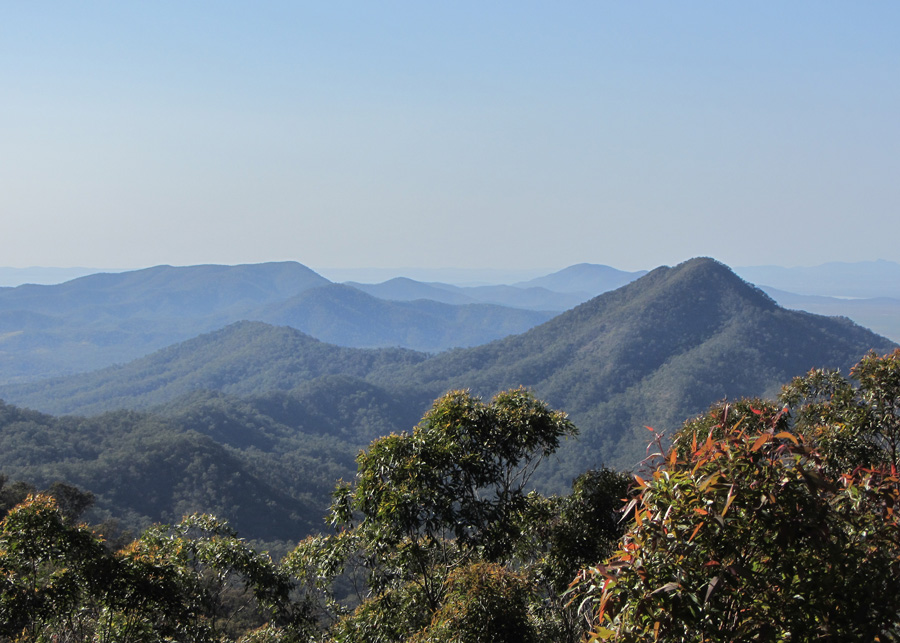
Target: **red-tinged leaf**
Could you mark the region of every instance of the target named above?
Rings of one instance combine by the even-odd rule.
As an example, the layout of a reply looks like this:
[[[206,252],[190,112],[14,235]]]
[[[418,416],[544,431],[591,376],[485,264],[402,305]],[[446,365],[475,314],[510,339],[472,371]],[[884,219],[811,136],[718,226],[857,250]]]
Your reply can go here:
[[[708,476],[701,482],[699,486],[699,490],[702,494],[709,486],[717,482],[720,477],[718,473],[713,473]]]
[[[708,515],[708,511],[699,507],[694,509],[695,512],[701,515]]]
[[[668,461],[669,466],[672,467],[676,464],[677,458],[677,452],[674,448],[670,450],[670,455]]]
[[[799,441],[794,435],[787,431],[782,431],[774,436],[775,438],[782,439],[787,439],[793,442],[794,446],[799,445]]]
[[[751,452],[755,452],[759,450],[766,442],[768,442],[772,435],[764,433],[758,437],[751,448]]]
[[[698,523],[688,540],[688,542],[691,542],[697,534],[702,526],[703,526],[703,523]]]
[[[635,475],[634,477],[638,485],[642,488],[646,487],[648,485],[647,484],[639,475]]]
[[[750,407],[750,409],[753,413],[757,415],[761,415],[762,413],[763,412],[752,407]]]

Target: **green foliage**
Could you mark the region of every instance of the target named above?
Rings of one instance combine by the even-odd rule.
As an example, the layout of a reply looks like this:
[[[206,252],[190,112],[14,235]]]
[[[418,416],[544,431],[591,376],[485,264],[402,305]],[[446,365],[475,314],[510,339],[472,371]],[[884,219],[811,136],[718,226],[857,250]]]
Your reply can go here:
[[[336,489],[330,522],[339,530],[335,536],[308,539],[286,558],[285,564],[302,582],[311,603],[318,606],[336,641],[401,641],[417,635],[423,640],[439,640],[449,628],[468,627],[464,640],[477,640],[478,633],[515,625],[509,633],[537,632],[532,609],[539,601],[532,577],[511,572],[512,567],[537,568],[537,559],[547,552],[535,520],[561,506],[559,502],[527,493],[530,478],[538,464],[558,448],[562,440],[577,431],[564,414],[552,410],[523,389],[499,393],[488,404],[464,391],[454,391],[437,400],[411,434],[394,434],[374,441],[358,459],[358,473],[354,485],[341,485]],[[349,614],[338,602],[329,578],[360,584],[359,606]],[[504,601],[510,611],[491,624],[483,612]]]
[[[486,641],[497,643],[536,643],[537,635],[534,626],[529,619],[527,607],[530,602],[532,589],[525,578],[495,563],[477,562],[453,571],[448,577],[446,596],[442,605],[435,613],[430,624],[423,630],[409,639],[410,643],[480,643]]]
[[[576,431],[564,414],[552,411],[522,389],[499,394],[487,405],[463,391],[453,391],[437,401],[411,435],[393,435],[377,440],[358,458],[359,470],[349,507],[363,515],[356,529],[384,543],[393,545],[407,538],[429,541],[452,539],[462,548],[479,550],[489,559],[501,558],[509,551],[511,538],[515,537],[515,526],[511,521],[515,509],[521,505],[529,478],[542,460],[558,448],[561,438],[574,435]],[[345,513],[335,515],[336,522],[347,522]]]
[[[556,506],[544,518],[529,521],[532,531],[532,537],[543,550],[540,570],[542,578],[549,582],[552,594],[561,595],[578,572],[585,567],[610,555],[615,549],[624,531],[624,525],[621,520],[623,501],[631,485],[631,476],[608,469],[588,471],[575,479],[571,494],[556,500]]]
[[[291,586],[290,578],[267,557],[252,550],[221,522],[207,515],[190,516],[174,527],[157,525],[120,552],[111,553],[89,529],[71,524],[49,496],[31,496],[14,508],[0,523],[0,640],[37,641],[146,641],[169,640],[203,642],[235,639],[242,633],[261,626],[294,630],[305,616],[289,601]]]
[[[882,357],[871,351],[850,372],[851,379],[856,380],[856,385],[835,371],[813,370],[805,376],[796,378],[782,389],[781,399],[795,410],[797,430],[816,443],[832,470],[840,471],[859,466],[890,465],[897,468],[900,464],[900,369],[900,348]]]
[[[50,497],[38,495],[29,497],[10,511],[0,524],[0,636],[17,637],[23,641],[40,640],[46,631],[54,629],[81,629],[79,607],[91,596],[102,591],[102,586],[109,578],[103,561],[104,551],[98,540],[86,529],[69,525]]]
[[[646,481],[638,475],[635,493],[626,510],[632,521],[619,551],[608,561],[585,570],[577,587],[582,604],[593,623],[592,640],[763,641],[870,640],[891,630],[900,610],[900,525],[892,507],[900,500],[899,480],[890,471],[858,468],[834,476],[813,444],[784,428],[785,410],[759,401],[717,405],[706,416],[687,423]]]

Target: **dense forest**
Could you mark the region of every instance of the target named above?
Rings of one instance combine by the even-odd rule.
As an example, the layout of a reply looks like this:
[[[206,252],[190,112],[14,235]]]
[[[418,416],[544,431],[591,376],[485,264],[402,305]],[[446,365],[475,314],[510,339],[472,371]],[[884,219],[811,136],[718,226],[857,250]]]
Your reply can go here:
[[[508,390],[486,401],[460,390],[438,398],[413,430],[377,438],[356,459],[356,476],[336,487],[326,525],[278,559],[252,548],[227,524],[210,515],[193,514],[176,523],[152,525],[133,541],[105,539],[101,528],[77,522],[92,498],[73,486],[55,485],[40,493],[4,478],[0,493],[0,641],[554,641],[802,641],[895,640],[900,634],[900,524],[895,510],[900,499],[900,349],[882,357],[872,352],[854,367],[849,380],[836,371],[814,370],[785,384],[777,400],[751,399],[720,403],[684,423],[669,443],[648,431],[658,448],[632,477],[606,469],[583,472],[564,496],[530,492],[529,480],[566,439],[575,439],[579,429],[565,416],[522,389]]]

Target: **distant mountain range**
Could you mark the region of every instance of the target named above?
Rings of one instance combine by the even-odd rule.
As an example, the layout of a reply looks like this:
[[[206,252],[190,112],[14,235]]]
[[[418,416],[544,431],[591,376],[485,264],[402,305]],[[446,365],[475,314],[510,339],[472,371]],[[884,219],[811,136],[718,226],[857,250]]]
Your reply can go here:
[[[548,275],[507,285],[460,286],[398,277],[378,284],[335,284],[299,263],[286,262],[235,266],[162,266],[134,271],[88,275],[59,284],[0,288],[0,383],[22,382],[89,371],[132,360],[164,347],[245,319],[290,326],[324,341],[350,347],[369,348],[395,346],[434,353],[457,347],[471,347],[527,330],[574,306],[639,278],[644,272],[628,272],[602,265],[578,264]],[[900,340],[900,298],[889,294],[900,291],[900,265],[880,261],[854,264],[825,264],[816,268],[741,268],[741,274],[763,287],[783,306],[833,316],[845,316],[895,340]]]
[[[455,347],[478,345],[506,335],[521,332],[554,316],[555,310],[527,310],[485,303],[453,305],[428,300],[398,301],[377,298],[353,288],[332,283],[300,264],[290,262],[239,266],[156,267],[132,272],[94,274],[56,285],[25,285],[13,288],[0,288],[0,382],[24,381],[88,371],[137,358],[158,349],[241,320],[253,320],[291,326],[322,339],[345,346],[364,347],[398,346],[433,352]]]
[[[600,267],[572,267],[569,289],[603,288],[610,284],[594,277],[625,279],[629,282],[549,319],[485,344],[433,354],[401,348],[356,348],[326,343],[292,327],[256,321],[235,321],[126,363],[76,375],[0,386],[0,473],[42,484],[64,479],[98,494],[97,517],[119,516],[131,527],[176,518],[185,511],[213,510],[236,524],[248,538],[282,539],[303,536],[325,509],[333,479],[353,475],[353,454],[376,436],[410,429],[434,398],[453,388],[467,388],[484,397],[506,388],[526,386],[554,407],[567,411],[581,431],[535,479],[544,490],[563,491],[577,473],[604,464],[631,468],[643,457],[649,436],[645,424],[666,432],[718,399],[775,394],[781,384],[813,367],[848,368],[870,349],[886,354],[896,344],[846,319],[788,310],[714,259],[695,259],[671,268],[659,268],[633,280]],[[63,338],[66,323],[89,325],[99,310],[111,328],[110,343],[148,331],[186,310],[210,324],[250,310],[283,324],[316,325],[319,333],[358,334],[360,344],[389,333],[398,346],[420,318],[424,330],[447,333],[484,323],[496,305],[384,300],[347,285],[335,285],[302,266],[290,263],[243,267],[158,268],[117,275],[96,275],[53,287],[0,290],[0,318],[20,325],[17,337],[57,330]],[[53,417],[42,413],[94,415]],[[521,289],[543,288],[528,281]],[[506,308],[521,315],[535,311]]]
[[[450,388],[469,388],[484,396],[521,384],[570,414],[585,433],[575,449],[564,454],[579,461],[562,469],[568,472],[606,462],[628,467],[638,460],[646,437],[640,428],[646,423],[667,430],[719,398],[775,393],[781,384],[812,367],[830,366],[847,369],[869,349],[887,353],[893,343],[846,320],[781,309],[767,294],[741,280],[725,266],[709,259],[697,259],[673,268],[659,268],[622,288],[603,294],[528,331],[473,348],[452,350],[433,356],[401,349],[363,350],[326,345],[293,329],[246,322],[186,341],[130,363],[90,373],[36,383],[3,386],[0,395],[9,402],[55,413],[95,413],[118,408],[144,409],[167,403],[194,390],[214,390],[238,396],[288,390],[326,375],[352,376],[423,405]]]

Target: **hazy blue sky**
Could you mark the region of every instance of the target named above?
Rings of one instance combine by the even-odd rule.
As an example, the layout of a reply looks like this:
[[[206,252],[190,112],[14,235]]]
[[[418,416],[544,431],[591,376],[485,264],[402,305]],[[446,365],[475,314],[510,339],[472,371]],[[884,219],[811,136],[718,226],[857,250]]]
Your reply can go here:
[[[313,267],[394,267],[559,268],[581,261],[638,270],[706,254],[734,265],[811,265],[833,260],[900,259],[900,2],[691,2],[198,2],[34,2],[3,2],[0,32],[0,265],[140,267],[158,264],[237,263],[292,259]]]

